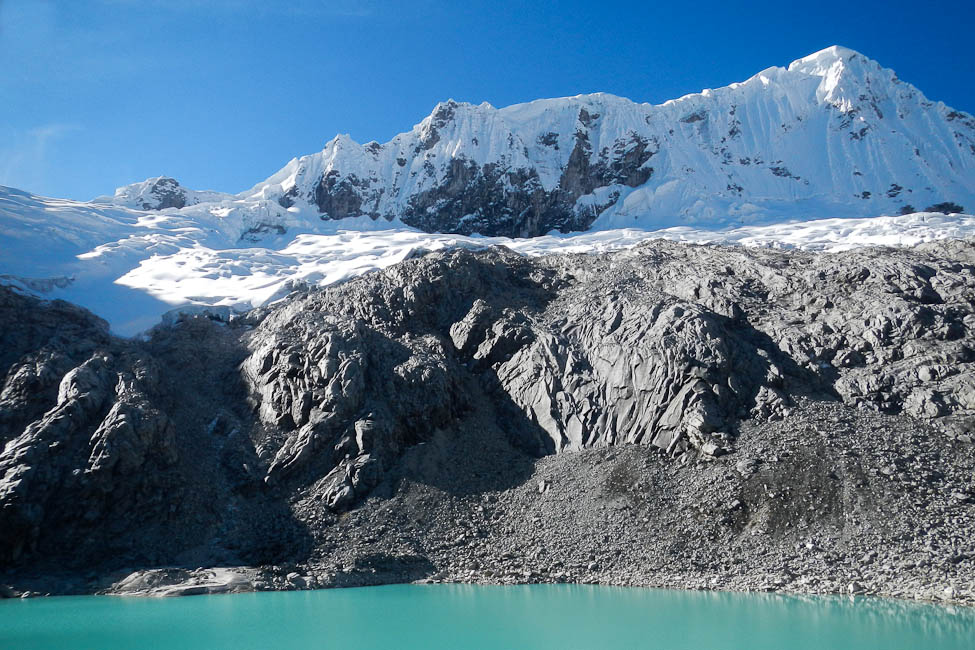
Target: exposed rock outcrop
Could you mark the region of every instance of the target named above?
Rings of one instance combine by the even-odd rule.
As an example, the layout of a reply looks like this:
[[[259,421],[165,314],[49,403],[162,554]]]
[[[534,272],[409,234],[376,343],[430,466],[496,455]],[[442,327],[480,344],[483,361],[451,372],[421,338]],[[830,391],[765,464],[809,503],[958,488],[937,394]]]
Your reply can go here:
[[[142,208],[148,210],[162,210],[168,208],[181,208],[187,205],[186,192],[174,178],[160,177],[152,182],[151,186],[147,188],[146,195],[143,199]]]

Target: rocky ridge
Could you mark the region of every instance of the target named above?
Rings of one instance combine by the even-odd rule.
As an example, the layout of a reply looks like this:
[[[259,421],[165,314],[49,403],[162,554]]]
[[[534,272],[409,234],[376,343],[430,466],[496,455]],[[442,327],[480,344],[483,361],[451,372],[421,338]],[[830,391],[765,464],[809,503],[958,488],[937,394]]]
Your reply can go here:
[[[869,249],[829,254],[653,242],[618,253],[524,258],[504,249],[432,253],[334,287],[298,291],[280,303],[239,317],[191,316],[155,328],[144,340],[115,340],[96,317],[62,302],[45,303],[2,290],[4,383],[0,399],[0,565],[5,581],[26,590],[184,593],[362,584],[423,579],[501,582],[562,581],[823,592],[849,591],[972,602],[975,396],[975,246],[969,241],[938,242],[909,249]],[[194,567],[255,567],[221,574]]]

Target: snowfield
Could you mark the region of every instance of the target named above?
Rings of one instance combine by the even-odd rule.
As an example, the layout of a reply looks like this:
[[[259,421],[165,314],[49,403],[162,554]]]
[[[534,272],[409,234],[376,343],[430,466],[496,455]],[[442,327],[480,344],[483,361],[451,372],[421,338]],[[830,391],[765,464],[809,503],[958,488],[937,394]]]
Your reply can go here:
[[[300,284],[328,285],[392,265],[412,256],[453,247],[480,248],[498,245],[532,256],[562,253],[596,253],[628,248],[658,237],[698,244],[716,243],[836,251],[867,245],[908,246],[935,239],[975,237],[975,216],[922,213],[891,217],[831,219],[711,230],[679,226],[658,230],[616,229],[522,239],[426,233],[397,224],[360,219],[333,221],[295,219],[307,231],[269,236],[259,244],[233,237],[242,227],[219,219],[193,219],[183,211],[149,212],[41,197],[0,186],[0,282],[43,297],[65,299],[87,307],[110,322],[113,332],[129,337],[155,325],[163,315],[175,309],[245,310],[281,299]]]
[[[622,229],[565,235],[557,234],[525,239],[475,237],[425,233],[407,228],[371,232],[341,231],[332,235],[300,235],[279,251],[262,248],[214,250],[200,246],[171,255],[148,258],[116,281],[120,284],[142,291],[172,305],[187,304],[221,306],[242,310],[262,305],[288,294],[297,284],[328,285],[392,265],[419,254],[455,247],[474,249],[501,245],[524,255],[537,256],[561,253],[597,253],[628,248],[658,238],[701,244],[724,244],[837,251],[868,245],[907,246],[937,239],[975,237],[975,216],[921,213],[904,216],[860,219],[836,219],[712,231],[681,227],[652,231]]]

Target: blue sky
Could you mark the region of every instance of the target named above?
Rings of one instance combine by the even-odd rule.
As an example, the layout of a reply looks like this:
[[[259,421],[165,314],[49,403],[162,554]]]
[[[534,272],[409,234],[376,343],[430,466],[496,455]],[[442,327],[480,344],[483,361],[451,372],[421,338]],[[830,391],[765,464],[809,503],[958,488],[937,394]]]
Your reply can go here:
[[[446,98],[501,106],[537,98],[603,91],[653,103],[744,79],[766,67],[783,64],[834,43],[852,47],[892,69],[932,99],[975,113],[975,59],[970,53],[975,11],[971,2],[730,3],[726,2],[535,2],[418,0],[414,2],[363,1],[149,0],[0,0],[0,183],[51,196],[87,199],[133,181],[166,173],[191,188],[238,192],[269,176],[293,157],[318,150],[336,133],[348,133],[358,141],[387,140],[424,118],[437,102]]]

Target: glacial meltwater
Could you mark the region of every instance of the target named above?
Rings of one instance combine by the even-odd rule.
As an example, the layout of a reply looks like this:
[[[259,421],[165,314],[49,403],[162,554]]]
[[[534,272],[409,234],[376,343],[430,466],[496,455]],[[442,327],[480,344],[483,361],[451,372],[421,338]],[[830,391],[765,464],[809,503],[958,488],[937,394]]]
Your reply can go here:
[[[975,610],[870,598],[816,597],[679,591],[566,585],[498,586],[436,585],[394,585],[378,587],[292,592],[273,592],[160,599],[89,596],[0,601],[0,648],[23,650],[40,648],[112,650],[122,648],[169,649],[313,649],[502,648],[551,649],[658,648],[670,650],[781,649],[965,649],[975,648]]]

